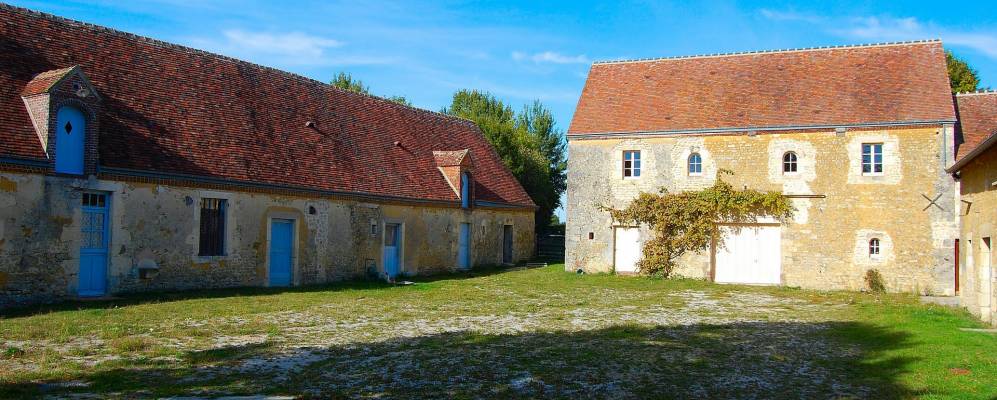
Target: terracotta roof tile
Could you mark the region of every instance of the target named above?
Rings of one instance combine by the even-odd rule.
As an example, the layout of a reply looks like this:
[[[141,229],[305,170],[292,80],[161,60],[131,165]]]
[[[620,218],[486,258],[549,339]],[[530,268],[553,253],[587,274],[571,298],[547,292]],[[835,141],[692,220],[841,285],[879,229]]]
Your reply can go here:
[[[37,75],[29,82],[25,85],[24,89],[21,93],[21,96],[30,96],[45,93],[76,68],[74,65],[70,67],[62,68],[44,72]]]
[[[534,205],[476,126],[469,121],[337,89],[318,81],[255,64],[0,3],[0,157],[44,158],[20,94],[39,73],[77,64],[102,96],[99,153],[102,166],[347,192],[427,200],[459,200],[436,167],[433,151],[470,149],[477,163],[476,190],[481,200],[524,206]],[[314,121],[314,128],[304,126],[307,121]]]
[[[463,161],[469,152],[468,148],[463,150],[453,151],[434,151],[433,153],[437,166],[441,167],[450,166],[459,166]]]
[[[993,134],[997,133],[997,92],[980,92],[959,94],[955,96],[959,121],[958,127],[961,138],[957,139],[956,161],[960,159]]]
[[[596,63],[591,68],[569,130],[568,134],[679,131],[720,129],[743,129],[788,126],[812,126],[931,121],[954,121],[955,117],[941,41],[907,43],[688,57],[634,61]]]

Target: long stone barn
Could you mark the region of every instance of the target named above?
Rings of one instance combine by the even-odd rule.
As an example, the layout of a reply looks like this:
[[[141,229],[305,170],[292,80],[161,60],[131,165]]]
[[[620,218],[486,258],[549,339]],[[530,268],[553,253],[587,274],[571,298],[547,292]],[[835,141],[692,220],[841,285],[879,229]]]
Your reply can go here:
[[[520,262],[533,254],[535,206],[476,126],[469,121],[342,90],[297,75],[193,49],[15,7],[0,4],[0,307],[84,296],[102,296],[126,292],[248,286],[299,286],[367,276],[393,277]]]
[[[620,226],[599,205],[623,207],[640,192],[696,190],[713,185],[721,168],[735,173],[725,178],[736,187],[781,191],[790,198],[797,211],[790,221],[761,220],[742,229],[721,228],[725,245],[682,257],[676,274],[720,282],[781,285],[821,289],[864,289],[867,270],[878,270],[888,291],[953,296],[957,290],[956,241],[959,237],[960,187],[948,168],[954,164],[963,139],[956,127],[959,119],[946,68],[945,51],[940,41],[911,42],[637,60],[601,62],[592,65],[568,133],[569,158],[565,269],[598,272],[634,273],[641,246],[650,236],[647,226]]]

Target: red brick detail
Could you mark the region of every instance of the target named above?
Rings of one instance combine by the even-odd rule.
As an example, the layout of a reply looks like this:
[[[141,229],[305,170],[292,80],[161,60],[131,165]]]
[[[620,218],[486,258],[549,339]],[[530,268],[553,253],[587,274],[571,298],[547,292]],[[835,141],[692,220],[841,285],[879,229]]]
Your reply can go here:
[[[686,130],[865,124],[870,123],[930,121],[955,121],[955,115],[942,44],[937,41],[776,52],[767,52],[593,64],[571,124],[568,134],[675,131]]]
[[[991,135],[997,133],[997,92],[983,92],[979,93],[972,93],[960,94],[955,97],[959,119],[957,141],[956,160],[960,159],[974,149]]]
[[[476,175],[474,191],[481,200],[533,208],[534,204],[475,124],[470,121],[402,105],[379,98],[351,93],[301,76],[210,53],[24,9],[0,4],[0,119],[0,156],[45,159],[20,95],[38,73],[77,64],[103,99],[97,112],[100,166],[311,188],[317,190],[338,191],[427,200],[460,201],[437,168],[433,152],[469,149],[481,174]]]

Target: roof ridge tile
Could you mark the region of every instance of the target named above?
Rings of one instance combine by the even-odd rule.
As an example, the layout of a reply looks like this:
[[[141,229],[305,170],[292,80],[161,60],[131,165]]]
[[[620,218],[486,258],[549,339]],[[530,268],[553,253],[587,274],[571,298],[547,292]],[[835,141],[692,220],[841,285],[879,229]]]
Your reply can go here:
[[[888,42],[848,45],[836,45],[807,47],[784,49],[743,51],[739,52],[715,53],[691,55],[626,59],[594,61],[593,65],[649,62],[660,61],[692,59],[703,58],[711,58],[753,55],[773,54],[810,51],[831,50],[843,50],[861,48],[895,46],[919,44],[926,44],[941,43],[941,39],[923,39],[917,40]]]

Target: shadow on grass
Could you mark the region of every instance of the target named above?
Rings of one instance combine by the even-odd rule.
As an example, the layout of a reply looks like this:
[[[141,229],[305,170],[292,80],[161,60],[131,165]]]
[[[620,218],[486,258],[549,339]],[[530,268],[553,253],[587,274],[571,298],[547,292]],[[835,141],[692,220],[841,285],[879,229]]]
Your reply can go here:
[[[299,396],[412,398],[429,397],[487,398],[875,398],[911,397],[926,394],[912,391],[898,381],[913,359],[889,357],[885,352],[912,345],[907,334],[858,322],[788,323],[747,322],[741,323],[656,327],[616,326],[586,331],[566,331],[489,335],[463,331],[394,339],[381,342],[280,350],[277,346],[255,344],[188,353],[179,362],[167,363],[147,361],[94,370],[63,380],[86,382],[86,387],[67,388],[51,381],[46,384],[18,382],[0,384],[0,395],[23,396],[87,393],[130,398],[172,395],[283,394]]]
[[[69,300],[55,303],[14,307],[0,310],[0,319],[25,317],[53,312],[112,308],[153,303],[159,303],[197,299],[209,299],[242,296],[260,296],[287,293],[303,293],[348,290],[364,290],[389,288],[396,285],[382,281],[357,279],[333,283],[280,288],[276,287],[246,287],[143,292],[118,294],[111,298],[87,300]],[[481,266],[468,271],[445,273],[403,278],[398,280],[410,280],[414,282],[432,282],[446,280],[457,280],[489,276],[509,272],[517,267],[499,266]]]

